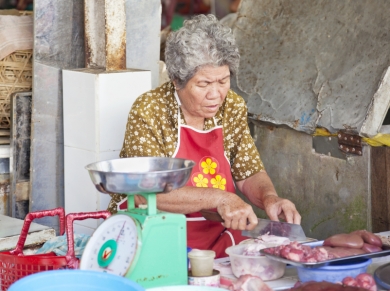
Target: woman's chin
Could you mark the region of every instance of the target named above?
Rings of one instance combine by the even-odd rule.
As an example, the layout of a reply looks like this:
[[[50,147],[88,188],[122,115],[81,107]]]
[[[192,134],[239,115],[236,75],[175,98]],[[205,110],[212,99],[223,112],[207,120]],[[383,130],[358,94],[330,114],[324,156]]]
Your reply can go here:
[[[207,119],[207,118],[211,118],[215,117],[216,114],[217,112],[218,111],[210,113],[205,113],[203,117]]]
[[[219,107],[215,107],[217,108],[211,108],[207,110],[204,110],[203,113],[205,118],[210,118],[214,117],[217,113],[219,109]]]

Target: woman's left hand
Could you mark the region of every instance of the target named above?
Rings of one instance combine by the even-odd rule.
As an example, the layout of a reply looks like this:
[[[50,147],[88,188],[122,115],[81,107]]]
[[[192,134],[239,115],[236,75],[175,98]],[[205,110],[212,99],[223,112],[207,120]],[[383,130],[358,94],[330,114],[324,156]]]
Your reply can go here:
[[[294,204],[290,200],[281,198],[277,194],[273,185],[269,177],[265,171],[261,171],[244,180],[236,182],[236,184],[240,191],[256,206],[266,211],[266,213],[271,220],[278,221],[279,218],[284,220],[289,223],[301,224],[301,217]]]
[[[271,220],[279,221],[277,220],[282,219],[289,223],[300,224],[301,222],[301,216],[298,212],[294,204],[290,200],[281,198],[275,195],[268,195],[263,198],[264,209]]]

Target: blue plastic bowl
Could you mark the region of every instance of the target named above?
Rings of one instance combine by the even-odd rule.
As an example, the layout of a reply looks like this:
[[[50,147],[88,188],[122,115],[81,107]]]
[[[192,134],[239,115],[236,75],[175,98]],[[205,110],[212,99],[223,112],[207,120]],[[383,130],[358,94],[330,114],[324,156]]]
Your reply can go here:
[[[187,247],[187,266],[189,269],[189,261],[188,254],[192,249],[193,248]]]
[[[301,282],[314,281],[320,282],[325,281],[334,283],[341,282],[346,276],[355,277],[360,274],[367,272],[367,268],[371,263],[373,259],[367,258],[360,258],[358,259],[353,259],[349,260],[332,262],[327,265],[317,268],[307,268],[297,267],[298,277]]]
[[[146,291],[143,287],[136,283],[126,278],[111,274],[96,271],[76,270],[56,270],[54,271],[46,271],[27,276],[17,281],[11,285],[8,291],[54,291],[103,291]]]

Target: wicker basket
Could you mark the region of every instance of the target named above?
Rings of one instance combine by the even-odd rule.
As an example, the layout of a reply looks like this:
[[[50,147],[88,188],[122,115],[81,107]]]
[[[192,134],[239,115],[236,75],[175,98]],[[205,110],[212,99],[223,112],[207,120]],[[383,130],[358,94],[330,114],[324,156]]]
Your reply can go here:
[[[32,91],[32,50],[17,50],[0,61],[0,129],[10,129],[10,97],[12,93],[23,91]]]

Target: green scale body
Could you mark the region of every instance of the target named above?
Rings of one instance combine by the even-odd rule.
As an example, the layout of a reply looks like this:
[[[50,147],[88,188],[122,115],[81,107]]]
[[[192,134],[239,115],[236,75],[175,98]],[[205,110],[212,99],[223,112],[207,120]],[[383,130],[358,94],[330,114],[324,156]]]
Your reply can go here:
[[[147,200],[148,209],[134,208],[134,196],[128,196],[128,211],[125,213],[138,221],[141,225],[141,250],[134,269],[129,271],[125,276],[146,288],[161,286],[180,285],[188,285],[188,279],[187,251],[186,234],[186,215],[163,212],[156,210],[156,196],[153,194],[142,194]]]
[[[103,222],[94,233],[87,245],[80,263],[80,269],[94,270],[116,274],[127,278],[139,284],[145,288],[149,288],[163,286],[188,285],[187,247],[186,240],[186,215],[158,211],[156,205],[156,194],[152,193],[140,194],[147,199],[147,207],[141,208],[135,208],[134,201],[134,195],[128,195],[128,211],[120,211]]]

